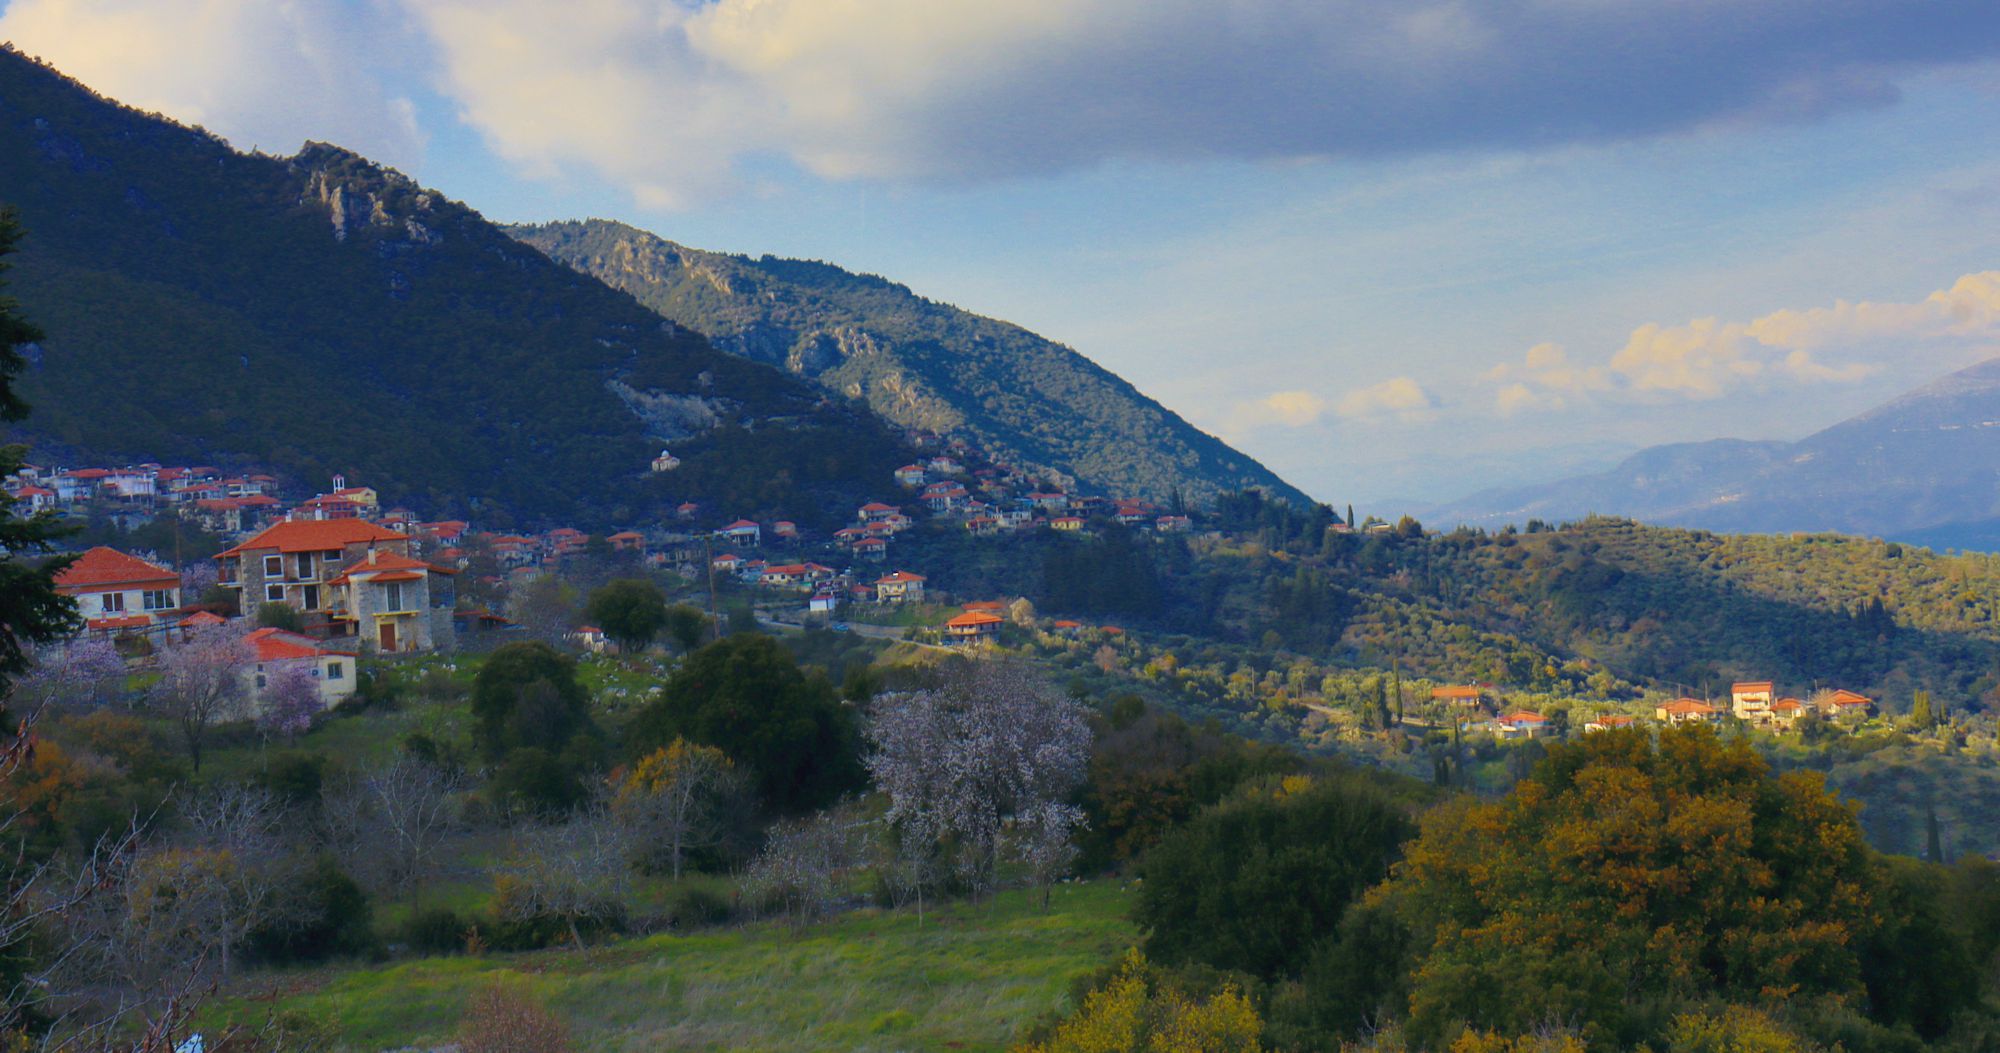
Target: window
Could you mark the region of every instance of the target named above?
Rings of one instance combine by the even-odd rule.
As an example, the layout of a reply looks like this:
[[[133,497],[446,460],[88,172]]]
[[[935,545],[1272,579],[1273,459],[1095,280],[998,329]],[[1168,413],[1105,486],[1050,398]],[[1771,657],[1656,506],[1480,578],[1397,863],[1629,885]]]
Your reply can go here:
[[[326,679],[331,680],[340,680],[344,678],[344,670],[342,662],[334,661],[336,662],[329,662],[326,667]]]
[[[144,609],[148,611],[156,611],[170,609],[175,606],[173,594],[170,590],[148,590],[143,593],[142,598]]]
[[[263,561],[264,575],[268,577],[279,577],[283,574],[281,557],[276,555],[267,555]]]
[[[311,579],[314,575],[314,554],[309,552],[302,552],[297,555],[296,562],[298,576],[302,579]]]
[[[285,599],[283,585],[272,584],[266,586],[266,591],[265,598],[267,602],[284,602]]]
[[[404,610],[402,584],[398,582],[385,583],[383,587],[384,603],[384,609],[391,612]]]
[[[305,610],[314,611],[320,609],[319,592],[319,585],[307,585],[302,588],[302,603]]]
[[[124,593],[107,593],[102,595],[100,600],[102,612],[110,613],[118,613],[126,610]]]
[[[255,685],[257,689],[261,690],[265,688],[267,683],[266,676],[260,673],[255,676]]]

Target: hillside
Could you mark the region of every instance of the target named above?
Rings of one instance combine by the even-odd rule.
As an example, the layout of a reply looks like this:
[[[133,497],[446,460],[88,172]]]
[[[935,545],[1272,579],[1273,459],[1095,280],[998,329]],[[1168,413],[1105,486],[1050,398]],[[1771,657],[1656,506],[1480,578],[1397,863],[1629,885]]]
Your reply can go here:
[[[626,297],[519,244],[474,211],[338,147],[311,143],[290,159],[236,152],[211,135],[122,107],[14,52],[0,50],[0,202],[18,208],[26,231],[11,291],[48,335],[24,384],[39,457],[264,463],[312,487],[341,471],[427,513],[477,513],[485,523],[567,521],[590,526],[632,520],[665,503],[702,498],[750,515],[785,505],[843,506],[907,455],[868,414],[768,367],[717,351],[698,335],[662,321]],[[669,441],[686,464],[672,476],[648,477],[649,458]]]
[[[1656,447],[1636,454],[1609,471],[1530,487],[1486,492],[1421,513],[1433,525],[1469,524],[1482,526],[1571,519],[1593,512],[1633,517],[1653,522],[1728,531],[1828,531],[1901,538],[1922,543],[1987,547],[1995,537],[2000,513],[2000,358],[1960,371],[1796,442],[1717,441]]]
[[[883,418],[906,429],[967,437],[1001,459],[1060,472],[1096,490],[1166,501],[1176,487],[1193,500],[1254,486],[1303,504],[1305,496],[1257,462],[1205,433],[1076,352],[1021,328],[920,297],[902,285],[817,262],[723,254],[690,249],[620,223],[592,220],[508,228],[512,234],[557,259],[624,291],[676,323],[703,333],[725,350],[779,367],[865,402]]]

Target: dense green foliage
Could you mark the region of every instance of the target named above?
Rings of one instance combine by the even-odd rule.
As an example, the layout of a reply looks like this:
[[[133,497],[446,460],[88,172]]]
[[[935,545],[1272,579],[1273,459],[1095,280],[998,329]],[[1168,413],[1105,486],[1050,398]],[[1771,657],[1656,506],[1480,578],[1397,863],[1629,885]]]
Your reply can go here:
[[[902,285],[817,262],[732,256],[687,249],[622,224],[594,220],[510,228],[513,235],[716,341],[720,347],[815,379],[829,390],[863,398],[882,418],[915,431],[965,436],[998,460],[1057,471],[1097,489],[1165,502],[1179,489],[1199,500],[1253,485],[1305,505],[1305,497],[1255,461],[1201,431],[1077,353],[1020,328],[919,297]]]
[[[41,407],[32,429],[53,456],[269,465],[303,487],[323,487],[334,472],[365,480],[390,500],[430,512],[475,514],[487,527],[562,519],[585,526],[628,522],[690,498],[748,515],[786,510],[790,501],[848,507],[906,456],[858,411],[767,366],[722,353],[615,292],[514,241],[470,209],[334,146],[310,144],[292,159],[237,153],[213,136],[116,106],[12,51],[0,52],[0,193],[38,230],[18,292],[51,335],[30,350],[23,392]],[[751,452],[772,463],[795,460],[794,477],[782,485],[742,473]],[[646,472],[651,457],[669,440],[683,461],[681,473],[661,479]]]
[[[758,798],[783,813],[819,807],[862,785],[859,736],[853,714],[825,678],[802,670],[777,642],[757,632],[730,636],[690,654],[626,731],[626,751],[635,758],[680,738],[717,748],[752,774]]]
[[[1383,880],[1413,826],[1400,808],[1357,778],[1296,778],[1254,788],[1204,812],[1161,842],[1145,859],[1135,919],[1147,930],[1146,952],[1152,959],[1171,964],[1199,963],[1269,979],[1296,974],[1304,965],[1319,935],[1332,930],[1352,901],[1365,889]]]
[[[586,616],[602,628],[607,636],[629,652],[641,650],[655,639],[667,623],[667,606],[664,592],[654,582],[641,578],[622,578],[607,583],[592,592],[586,604]]]
[[[588,723],[588,695],[576,677],[576,660],[539,641],[505,643],[488,657],[475,679],[472,694],[476,743],[490,760],[520,749],[559,750]]]

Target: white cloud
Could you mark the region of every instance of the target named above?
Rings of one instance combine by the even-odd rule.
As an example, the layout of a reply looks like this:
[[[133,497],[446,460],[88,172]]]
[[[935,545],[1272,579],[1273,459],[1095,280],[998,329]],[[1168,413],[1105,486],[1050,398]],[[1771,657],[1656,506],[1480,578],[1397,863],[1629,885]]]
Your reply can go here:
[[[1257,402],[1254,408],[1275,422],[1291,427],[1302,427],[1318,422],[1328,406],[1324,399],[1308,391],[1296,390],[1276,392]]]
[[[410,99],[393,96],[368,71],[367,56],[380,49],[383,26],[373,11],[304,0],[13,0],[0,15],[0,37],[99,91],[129,105],[204,126],[240,148],[290,154],[308,138],[334,142],[410,171],[420,166],[425,143]]]
[[[828,179],[964,181],[1056,172],[1111,160],[1296,159],[1490,147],[1527,148],[1671,133],[1721,123],[1785,120],[1894,99],[1896,80],[1915,67],[1989,57],[2000,50],[1999,18],[1986,0],[1935,0],[1917,20],[1896,0],[1854,0],[1837,19],[1799,0],[1732,0],[1724,14],[1714,2],[1541,0],[1475,5],[1456,0],[1354,0],[1316,4],[1274,0],[756,0],[401,0],[433,37],[443,56],[439,85],[500,153],[533,172],[582,166],[625,186],[649,204],[685,203],[741,182],[743,166],[775,159]]]
[[[1744,390],[1857,381],[1922,354],[1948,366],[2000,353],[2000,270],[1963,275],[1953,285],[1914,302],[1839,301],[1828,307],[1780,310],[1747,322],[1728,322],[1709,316],[1678,325],[1648,323],[1635,329],[1625,344],[1600,365],[1574,366],[1562,346],[1544,343],[1529,349],[1522,362],[1499,365],[1484,375],[1495,387],[1496,406],[1503,413],[1556,408],[1601,394],[1643,399],[1712,399]]]
[[[1341,417],[1368,419],[1393,415],[1406,423],[1425,419],[1435,404],[1428,392],[1412,377],[1398,376],[1370,386],[1351,391],[1342,397],[1336,405],[1336,411]]]

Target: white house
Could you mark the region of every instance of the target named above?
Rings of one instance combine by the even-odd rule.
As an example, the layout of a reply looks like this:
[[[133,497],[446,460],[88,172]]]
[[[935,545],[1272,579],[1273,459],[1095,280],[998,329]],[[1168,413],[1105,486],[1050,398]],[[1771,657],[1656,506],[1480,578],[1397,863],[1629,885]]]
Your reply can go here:
[[[352,653],[329,649],[310,637],[280,629],[267,627],[250,632],[245,639],[254,652],[254,659],[242,674],[248,678],[254,703],[260,705],[275,676],[282,670],[296,666],[304,666],[316,682],[323,707],[331,708],[349,697],[355,692],[356,656]]]
[[[180,578],[174,571],[101,545],[87,551],[54,579],[59,594],[73,598],[89,632],[124,632],[142,630],[169,620],[181,605]]]

